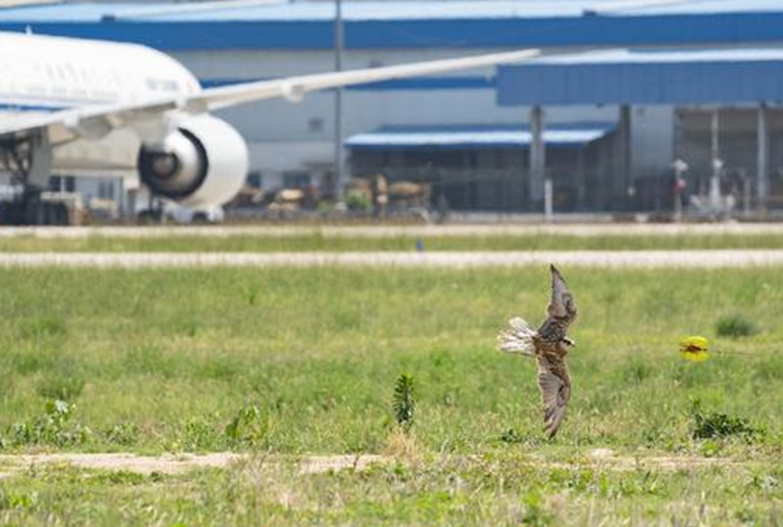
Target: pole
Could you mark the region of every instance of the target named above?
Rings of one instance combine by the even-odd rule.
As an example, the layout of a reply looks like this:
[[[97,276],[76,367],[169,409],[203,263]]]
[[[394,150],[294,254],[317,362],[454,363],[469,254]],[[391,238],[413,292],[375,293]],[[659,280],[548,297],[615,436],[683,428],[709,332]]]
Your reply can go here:
[[[723,165],[720,156],[720,114],[718,108],[712,113],[711,126],[711,149],[712,167],[713,171],[710,181],[710,188],[709,192],[710,202],[713,214],[717,214],[720,207],[721,196],[720,191],[720,179]]]
[[[766,201],[768,197],[769,187],[769,135],[767,113],[767,105],[763,103],[759,106],[757,118],[757,143],[758,147],[757,154],[757,192],[758,208],[760,213],[764,214],[766,207]]]
[[[531,108],[530,113],[531,144],[529,154],[529,196],[531,201],[539,207],[544,198],[544,182],[546,175],[546,155],[543,137],[544,129],[544,121],[543,110],[541,106],[536,105]]]
[[[553,219],[553,183],[550,178],[546,178],[544,182],[544,215],[546,223],[551,223]]]
[[[334,193],[336,201],[341,201],[344,183],[343,143],[342,145],[343,131],[342,114],[343,92],[342,88],[335,88],[334,111],[334,122],[335,126],[334,133]],[[334,41],[334,68],[336,72],[342,71],[343,67],[343,56],[344,41],[342,7],[342,0],[335,0]]]
[[[624,104],[620,106],[620,138],[621,142],[620,159],[620,165],[622,194],[625,200],[635,191],[635,187],[632,175],[632,115],[630,105]]]

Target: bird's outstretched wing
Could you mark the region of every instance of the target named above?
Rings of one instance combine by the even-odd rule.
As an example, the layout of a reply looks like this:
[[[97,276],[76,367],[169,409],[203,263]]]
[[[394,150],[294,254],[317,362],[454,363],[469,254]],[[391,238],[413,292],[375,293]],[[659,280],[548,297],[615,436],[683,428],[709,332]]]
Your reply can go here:
[[[568,375],[565,359],[549,355],[547,356],[539,356],[538,361],[539,368],[538,383],[542,398],[545,431],[550,439],[556,435],[566,414],[567,404],[571,394],[570,382]]]
[[[547,310],[549,317],[555,317],[564,321],[567,327],[577,316],[577,311],[573,296],[568,290],[566,282],[559,270],[553,265],[550,266],[552,295]]]

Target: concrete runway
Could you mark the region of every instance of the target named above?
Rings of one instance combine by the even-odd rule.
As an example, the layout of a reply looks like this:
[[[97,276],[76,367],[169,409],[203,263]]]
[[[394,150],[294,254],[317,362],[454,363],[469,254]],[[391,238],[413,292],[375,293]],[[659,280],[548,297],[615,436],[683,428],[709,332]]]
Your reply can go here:
[[[47,267],[54,266],[84,268],[154,268],[275,267],[317,267],[321,266],[435,268],[511,267],[547,265],[552,263],[568,267],[580,266],[602,268],[728,268],[783,265],[783,250],[705,250],[701,251],[591,251],[539,252],[440,252],[418,253],[412,252],[308,253],[0,253],[0,267]]]
[[[114,238],[213,237],[222,238],[236,236],[281,237],[316,235],[327,237],[389,238],[406,236],[410,237],[507,236],[560,235],[582,237],[615,236],[622,237],[644,236],[731,235],[783,235],[783,223],[713,223],[709,224],[550,224],[436,225],[400,226],[386,225],[342,226],[300,226],[284,225],[224,226],[81,227],[0,227],[0,238],[31,237],[45,239],[60,238],[77,239],[95,236]]]

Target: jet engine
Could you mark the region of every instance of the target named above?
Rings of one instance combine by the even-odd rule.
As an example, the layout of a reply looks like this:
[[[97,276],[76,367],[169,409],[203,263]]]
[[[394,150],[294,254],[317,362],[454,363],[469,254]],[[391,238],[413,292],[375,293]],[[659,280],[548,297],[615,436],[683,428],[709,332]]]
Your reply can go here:
[[[239,192],[245,181],[248,169],[248,152],[246,143],[240,134],[226,122],[211,116],[206,115],[185,119],[178,128],[158,143],[142,145],[138,158],[138,169],[142,182],[155,194],[193,208],[220,205],[230,200]]]

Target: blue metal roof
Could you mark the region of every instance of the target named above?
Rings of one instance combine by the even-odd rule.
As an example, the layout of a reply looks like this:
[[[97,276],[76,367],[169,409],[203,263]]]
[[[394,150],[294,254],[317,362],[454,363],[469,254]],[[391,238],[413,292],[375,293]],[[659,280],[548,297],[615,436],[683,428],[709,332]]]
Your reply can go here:
[[[512,125],[449,125],[427,126],[385,126],[370,132],[355,135],[344,141],[347,147],[357,150],[413,150],[475,149],[502,148],[527,149],[532,141],[532,137],[528,124],[516,124]],[[616,127],[615,123],[582,122],[584,123],[565,123],[548,125],[544,132],[543,139],[549,148],[579,148],[606,135]]]
[[[524,0],[445,1],[422,4],[412,1],[345,2],[346,44],[352,49],[511,47],[698,45],[783,42],[783,3],[778,0],[610,0],[560,0],[556,1]],[[138,42],[167,50],[201,49],[326,49],[332,46],[333,5],[327,2],[282,2],[274,4],[240,7],[213,2],[191,4],[179,3],[131,3],[59,4],[0,9],[0,29],[21,31],[28,27],[37,33]]]
[[[764,13],[783,12],[783,5],[777,0],[576,0],[484,0],[480,2],[454,1],[428,2],[425,6],[414,0],[342,2],[345,21],[378,21],[470,19],[533,19],[589,17],[597,16],[614,17]],[[57,2],[0,9],[0,17],[4,20],[79,22],[100,20],[106,16],[136,20],[217,22],[215,21],[332,21],[335,15],[332,2],[282,1],[252,5],[220,1],[209,1],[194,3],[177,2],[69,3]]]
[[[526,65],[500,67],[497,80],[498,103],[508,106],[540,104],[551,105],[608,104],[701,104],[783,102],[783,49],[742,49],[737,50],[673,51],[619,51],[595,52],[555,57],[546,57]]]

